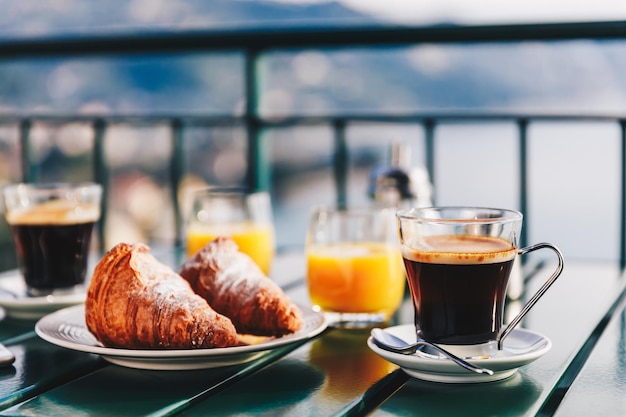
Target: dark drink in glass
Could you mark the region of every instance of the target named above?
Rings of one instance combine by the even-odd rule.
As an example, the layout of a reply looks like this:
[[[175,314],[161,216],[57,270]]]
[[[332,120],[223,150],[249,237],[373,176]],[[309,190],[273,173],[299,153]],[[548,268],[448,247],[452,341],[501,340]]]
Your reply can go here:
[[[70,288],[83,283],[86,275],[89,250],[92,232],[95,221],[72,224],[11,224],[11,229],[20,261],[20,269],[24,277],[27,287],[43,291],[50,291],[56,289]]]
[[[74,292],[82,287],[85,281],[93,229],[100,216],[100,204],[101,188],[98,184],[85,183],[83,184],[42,184],[38,185],[24,184],[6,187],[3,192],[6,219],[10,227],[16,247],[19,268],[25,280],[28,296],[38,296]]]
[[[471,236],[444,236],[431,236],[424,239],[424,246],[430,248],[426,252],[404,250],[403,255],[410,289],[415,310],[415,319],[420,336],[429,341],[449,345],[467,345],[484,343],[496,339],[502,327],[503,315],[507,284],[517,251],[505,240],[498,238]]]

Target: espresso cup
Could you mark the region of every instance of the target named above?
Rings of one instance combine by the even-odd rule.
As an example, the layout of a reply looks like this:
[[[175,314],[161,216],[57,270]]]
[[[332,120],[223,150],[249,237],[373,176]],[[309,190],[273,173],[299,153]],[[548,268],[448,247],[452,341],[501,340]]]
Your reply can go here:
[[[563,258],[559,249],[552,244],[544,243],[518,249],[523,217],[520,212],[506,209],[463,207],[436,207],[432,208],[415,208],[398,211],[396,215],[403,259],[415,312],[415,323],[418,336],[428,341],[439,344],[462,357],[491,357],[501,348],[503,340],[559,276],[563,268]],[[503,317],[508,283],[516,257],[543,248],[550,248],[558,255],[557,269],[503,331]]]
[[[2,191],[6,219],[11,231],[16,248],[18,265],[25,281],[28,296],[43,296],[53,294],[70,293],[83,290],[86,277],[92,231],[100,216],[101,185],[92,183],[44,183],[40,184],[21,184],[6,186]]]

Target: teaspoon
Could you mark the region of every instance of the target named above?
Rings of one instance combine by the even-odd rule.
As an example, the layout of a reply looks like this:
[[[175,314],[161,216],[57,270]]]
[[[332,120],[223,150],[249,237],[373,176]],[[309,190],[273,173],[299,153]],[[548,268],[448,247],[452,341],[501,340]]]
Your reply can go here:
[[[1,342],[0,345],[0,367],[5,366],[11,365],[14,361],[15,357],[12,352],[7,349]]]
[[[0,287],[0,294],[4,294],[9,297],[16,299],[18,299],[20,295],[13,291],[3,287]]]
[[[494,375],[492,370],[475,366],[442,348],[434,344],[421,339],[417,340],[417,342],[410,344],[398,337],[379,328],[374,328],[370,331],[375,344],[382,349],[397,353],[406,354],[412,354],[425,347],[438,352],[444,355],[459,365],[468,370],[481,374]]]

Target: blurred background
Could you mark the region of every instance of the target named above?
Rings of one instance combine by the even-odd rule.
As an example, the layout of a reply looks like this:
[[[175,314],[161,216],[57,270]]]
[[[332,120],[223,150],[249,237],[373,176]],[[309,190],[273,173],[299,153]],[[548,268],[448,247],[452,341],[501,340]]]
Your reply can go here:
[[[618,40],[556,42],[446,43],[378,48],[292,48],[265,51],[259,62],[258,115],[276,121],[293,117],[338,114],[404,114],[414,112],[537,112],[595,114],[622,114],[626,108],[626,42]],[[124,240],[171,244],[177,239],[168,164],[173,152],[169,123],[143,123],[142,115],[240,116],[246,111],[244,57],[238,50],[227,51],[24,57],[3,55],[0,61],[0,185],[22,181],[20,138],[23,127],[14,115],[129,115],[106,128],[103,152],[109,174],[106,247]],[[598,0],[592,6],[564,1],[511,4],[494,1],[463,2],[361,1],[142,0],[97,2],[73,0],[1,0],[0,44],[15,45],[31,40],[66,40],[115,35],[142,35],[205,31],[274,31],[283,28],[333,28],[501,24],[618,19],[626,16],[626,6]],[[551,241],[560,245],[566,256],[610,260],[619,257],[621,138],[618,124],[607,121],[535,124],[529,129],[530,195],[528,207],[534,218],[528,230],[530,242]],[[473,205],[518,208],[519,163],[515,125],[506,122],[476,123],[457,121],[438,125],[433,197],[438,205]],[[264,156],[270,165],[269,186],[273,201],[279,248],[302,247],[311,206],[335,201],[332,167],[333,130],[327,123],[267,128],[261,134]],[[184,168],[179,195],[182,215],[187,211],[189,190],[199,186],[243,184],[247,166],[247,130],[239,123],[199,124],[184,129],[183,148]],[[94,128],[81,120],[60,123],[53,117],[34,118],[28,127],[31,140],[30,158],[35,162],[39,181],[93,180]],[[366,121],[351,123],[345,131],[351,157],[347,182],[349,204],[368,203],[368,179],[373,167],[390,162],[390,144],[402,141],[410,153],[408,165],[419,170],[425,166],[423,125]],[[4,218],[0,222],[1,270],[14,267],[13,247]]]

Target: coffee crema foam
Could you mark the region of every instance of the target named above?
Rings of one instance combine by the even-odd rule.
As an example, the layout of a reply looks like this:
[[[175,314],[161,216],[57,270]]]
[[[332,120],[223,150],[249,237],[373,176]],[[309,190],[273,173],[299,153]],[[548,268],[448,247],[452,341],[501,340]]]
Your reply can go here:
[[[35,206],[20,210],[12,210],[6,214],[7,223],[11,225],[65,225],[95,222],[99,219],[100,211],[99,206],[92,204],[78,204],[71,202],[55,200],[57,201],[51,201]]]
[[[409,248],[403,245],[402,254],[405,259],[417,262],[435,264],[487,264],[503,262],[513,259],[516,255],[517,249],[511,245],[511,243],[503,239],[491,237],[463,235],[458,236],[454,235],[445,235],[441,236],[430,236],[421,239],[418,248]]]

